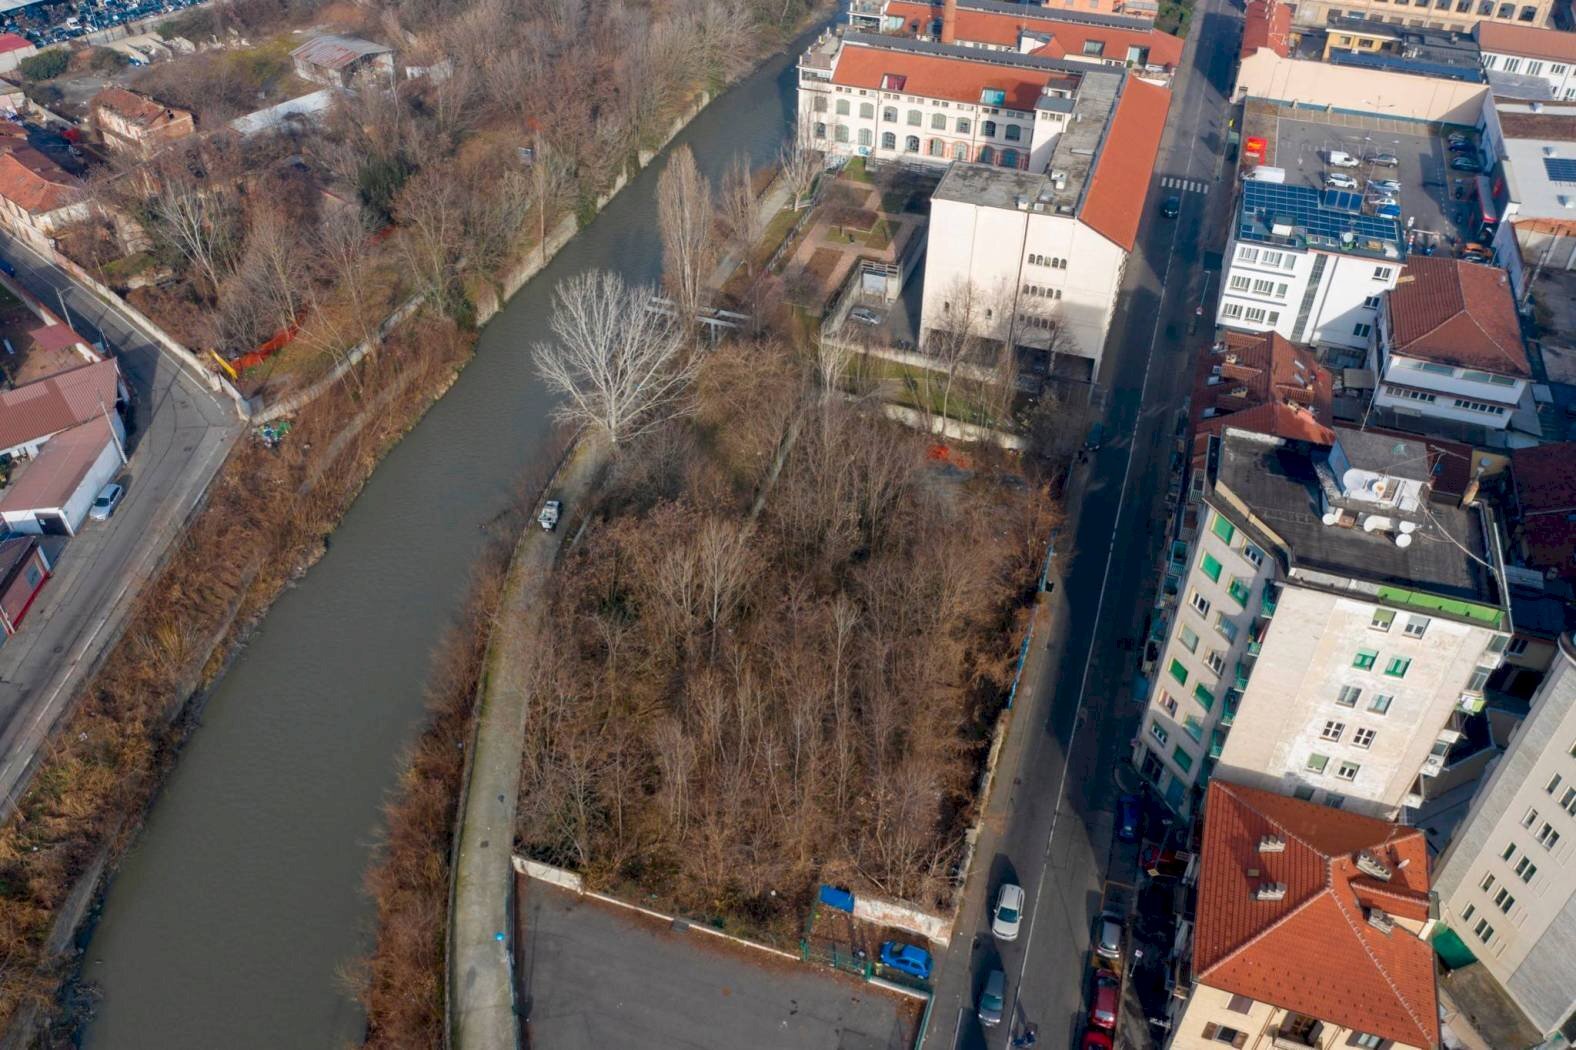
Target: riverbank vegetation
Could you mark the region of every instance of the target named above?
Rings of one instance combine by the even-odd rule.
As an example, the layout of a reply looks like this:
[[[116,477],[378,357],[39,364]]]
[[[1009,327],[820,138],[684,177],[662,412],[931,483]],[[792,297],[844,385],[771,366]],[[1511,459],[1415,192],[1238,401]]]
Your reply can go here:
[[[769,937],[790,937],[816,881],[859,886],[929,907],[945,906],[992,720],[1001,708],[1054,510],[1046,493],[1014,460],[982,450],[971,460],[941,454],[921,435],[885,420],[874,404],[849,400],[839,392],[838,363],[769,339],[726,346],[703,358],[695,386],[695,410],[620,446],[580,544],[553,580],[547,644],[536,663],[519,798],[519,847],[529,855],[582,872],[588,883]]]

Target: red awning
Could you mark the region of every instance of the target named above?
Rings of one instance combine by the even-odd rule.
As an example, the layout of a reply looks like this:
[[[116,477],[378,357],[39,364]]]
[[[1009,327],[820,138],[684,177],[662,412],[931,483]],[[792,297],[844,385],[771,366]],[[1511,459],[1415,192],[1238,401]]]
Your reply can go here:
[[[1476,180],[1476,189],[1481,212],[1481,221],[1490,224],[1499,222],[1499,218],[1490,181],[1486,175],[1477,175]]]

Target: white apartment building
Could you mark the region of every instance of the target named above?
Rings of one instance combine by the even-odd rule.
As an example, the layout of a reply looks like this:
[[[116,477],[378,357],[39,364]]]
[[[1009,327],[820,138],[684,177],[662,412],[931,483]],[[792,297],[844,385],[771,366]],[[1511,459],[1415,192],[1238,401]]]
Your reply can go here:
[[[1044,174],[954,162],[933,195],[928,233],[921,327],[924,333],[965,328],[978,336],[1056,355],[1048,364],[1055,374],[1086,381],[1096,375],[1130,251],[1135,243],[1169,102],[1169,91],[1139,80],[1102,74],[1090,77],[1079,95],[1070,128],[1058,141]]]
[[[1520,334],[1520,325],[1505,270],[1443,257],[1414,256],[1407,264],[1397,287],[1382,298],[1379,323],[1370,348],[1370,363],[1377,380],[1373,406],[1404,415],[1469,424],[1495,430],[1508,429],[1520,408],[1534,434],[1539,430],[1530,390],[1532,376]]]
[[[1316,190],[1310,187],[1250,179],[1244,183],[1237,218],[1226,252],[1226,272],[1216,317],[1217,325],[1252,332],[1274,331],[1294,343],[1368,347],[1383,293],[1396,285],[1405,255],[1402,231],[1395,221],[1361,213],[1361,195]]]
[[[1485,70],[1539,78],[1548,84],[1553,99],[1576,100],[1576,35],[1555,28],[1482,21],[1473,29]]]
[[[1537,271],[1576,269],[1576,102],[1515,102],[1497,98],[1483,110],[1482,145],[1493,172],[1477,181],[1485,220],[1497,223],[1491,240],[1495,261],[1509,272],[1514,295],[1519,299],[1525,295],[1531,275]]]
[[[811,145],[834,156],[920,162],[943,166],[956,160],[1043,172],[1086,84],[1111,98],[1120,74],[1080,63],[889,36],[825,33],[800,58],[797,115]]]
[[[1194,511],[1198,530],[1172,550],[1180,569],[1177,584],[1164,588],[1165,640],[1133,761],[1175,811],[1190,815],[1215,768],[1240,783],[1389,819],[1403,806],[1421,803],[1419,776],[1438,775],[1466,715],[1481,710],[1486,679],[1503,658],[1510,631],[1501,556],[1485,509],[1429,503],[1429,453],[1423,442],[1336,427],[1332,448],[1241,430],[1228,425],[1211,441]]]
[[[1440,904],[1440,920],[1452,930],[1546,1037],[1552,1037],[1576,1017],[1576,858],[1576,642],[1562,635],[1552,667],[1530,703],[1530,713],[1482,784],[1438,865],[1435,882]]]

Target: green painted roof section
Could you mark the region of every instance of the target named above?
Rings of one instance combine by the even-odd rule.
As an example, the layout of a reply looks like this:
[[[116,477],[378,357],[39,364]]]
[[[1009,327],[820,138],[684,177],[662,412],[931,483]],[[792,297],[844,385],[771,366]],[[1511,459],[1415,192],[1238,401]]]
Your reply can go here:
[[[1441,923],[1437,925],[1431,939],[1436,953],[1447,968],[1453,970],[1469,965],[1477,961],[1475,956],[1458,935],[1449,927]]]
[[[1423,592],[1388,586],[1379,586],[1378,598],[1387,604],[1423,611],[1435,612],[1467,620],[1497,629],[1503,627],[1504,615],[1502,610],[1491,606],[1433,595]]]

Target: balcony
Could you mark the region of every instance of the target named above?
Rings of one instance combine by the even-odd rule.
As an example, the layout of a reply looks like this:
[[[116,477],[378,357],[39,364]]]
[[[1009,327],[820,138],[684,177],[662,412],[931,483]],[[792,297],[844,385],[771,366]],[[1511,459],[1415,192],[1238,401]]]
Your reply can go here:
[[[1274,617],[1278,602],[1279,590],[1275,585],[1267,582],[1261,594],[1261,615],[1266,619]]]
[[[1236,689],[1244,691],[1247,687],[1252,668],[1244,662],[1239,660],[1236,666],[1236,670],[1233,684]]]
[[[1323,1047],[1321,1039],[1324,1026],[1322,1021],[1313,1020],[1302,1015],[1290,1015],[1297,1018],[1300,1023],[1290,1024],[1284,1022],[1276,1028],[1270,1030],[1271,1044],[1279,1050],[1306,1050]]]
[[[1228,689],[1224,695],[1222,712],[1219,721],[1220,726],[1230,728],[1234,723],[1235,717],[1242,698],[1242,693],[1235,689]]]
[[[1213,760],[1220,757],[1223,749],[1227,734],[1220,728],[1216,728],[1211,735],[1210,745],[1208,751],[1208,757]]]
[[[1170,546],[1169,570],[1180,574],[1186,570],[1188,555],[1188,547],[1186,543],[1181,541],[1174,541]]]
[[[1457,710],[1466,714],[1479,714],[1486,708],[1486,699],[1482,694],[1464,693],[1458,698]]]

